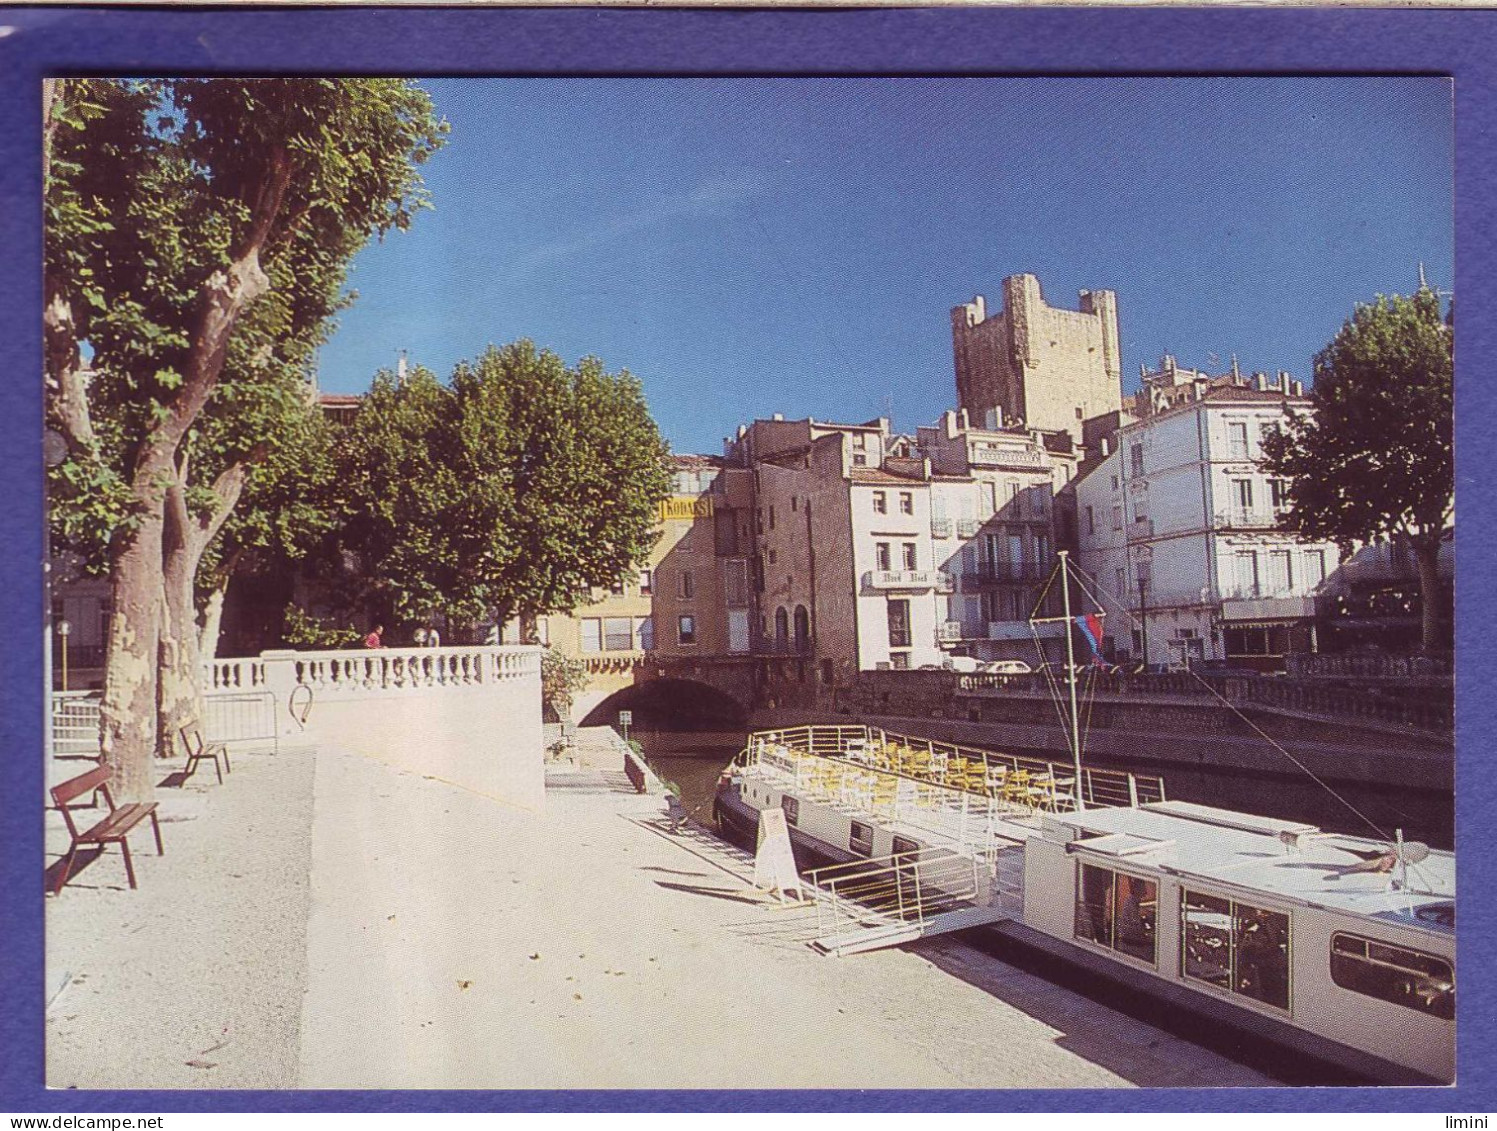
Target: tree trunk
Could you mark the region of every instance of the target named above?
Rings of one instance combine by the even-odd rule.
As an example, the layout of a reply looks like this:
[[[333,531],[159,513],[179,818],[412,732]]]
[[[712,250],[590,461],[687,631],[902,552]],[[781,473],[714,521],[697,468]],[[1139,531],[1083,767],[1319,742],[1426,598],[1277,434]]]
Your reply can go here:
[[[1436,535],[1410,539],[1418,574],[1421,603],[1421,651],[1426,657],[1443,651],[1444,641],[1441,626],[1444,598],[1439,576],[1438,561],[1441,539]]]
[[[168,506],[166,514],[163,567],[164,614],[161,632],[158,697],[159,755],[169,757],[179,729],[201,723],[204,717],[197,629],[194,604],[194,582],[200,553],[195,553],[191,528],[183,529],[177,518],[177,508]]]
[[[206,600],[201,625],[199,641],[199,656],[205,664],[216,659],[221,632],[222,614],[226,599],[226,593],[232,578],[232,568],[226,568],[225,573],[210,592]]]
[[[101,747],[103,762],[113,770],[112,788],[118,800],[141,801],[154,797],[154,754],[157,744],[157,688],[162,597],[161,580],[164,515],[162,492],[172,470],[170,462],[148,453],[132,481],[140,519],[134,530],[122,537],[112,555],[110,578],[112,612],[106,649],[105,688],[101,704]]]

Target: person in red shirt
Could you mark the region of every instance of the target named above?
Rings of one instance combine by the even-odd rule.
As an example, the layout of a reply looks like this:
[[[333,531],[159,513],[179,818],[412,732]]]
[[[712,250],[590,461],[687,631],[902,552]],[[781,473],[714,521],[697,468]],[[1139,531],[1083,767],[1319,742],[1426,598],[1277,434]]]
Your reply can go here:
[[[384,646],[382,642],[383,625],[376,625],[365,639],[364,646],[369,649],[382,649]]]

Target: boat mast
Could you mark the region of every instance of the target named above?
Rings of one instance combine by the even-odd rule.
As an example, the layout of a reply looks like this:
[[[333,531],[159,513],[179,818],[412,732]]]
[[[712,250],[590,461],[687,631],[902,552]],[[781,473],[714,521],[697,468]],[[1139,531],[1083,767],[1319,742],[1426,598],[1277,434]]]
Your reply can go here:
[[[1068,551],[1063,549],[1058,551],[1061,567],[1061,573],[1067,672],[1071,717],[1071,742],[1075,780],[1074,788],[1077,810],[1083,809],[1079,716],[1077,696],[1074,648],[1071,631],[1071,609],[1069,597]]]

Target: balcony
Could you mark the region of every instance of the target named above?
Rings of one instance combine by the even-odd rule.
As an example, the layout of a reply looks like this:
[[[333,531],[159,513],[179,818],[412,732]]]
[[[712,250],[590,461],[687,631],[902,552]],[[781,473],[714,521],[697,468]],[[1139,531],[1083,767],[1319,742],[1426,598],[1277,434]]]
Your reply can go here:
[[[863,580],[865,589],[880,591],[915,591],[934,590],[948,593],[953,591],[953,582],[950,574],[937,570],[874,570],[865,573]]]
[[[1248,587],[1244,586],[1223,593],[1221,616],[1224,622],[1263,621],[1313,618],[1316,614],[1315,597],[1269,587]]]
[[[931,523],[932,538],[943,539],[951,537],[953,532],[953,523],[948,519],[933,519]]]
[[[937,624],[936,629],[936,639],[938,643],[950,643],[957,642],[963,639],[962,625],[961,621],[945,621]]]
[[[1015,641],[1019,640],[1028,641],[1037,636],[1041,638],[1053,638],[1062,636],[1063,625],[1057,623],[1032,625],[1027,621],[1015,620],[1011,621],[992,621],[987,623],[987,635],[989,640]]]
[[[1215,525],[1217,529],[1228,530],[1270,530],[1276,528],[1279,515],[1283,512],[1283,508],[1263,507],[1233,507],[1215,514]]]
[[[987,467],[1008,467],[1029,469],[1046,467],[1045,452],[1027,444],[1022,447],[1009,445],[987,447],[980,444],[968,444],[968,460],[972,465]]]
[[[976,571],[963,574],[963,590],[967,592],[997,584],[1033,584],[1044,580],[1053,568],[1053,563],[1021,562],[981,562]]]

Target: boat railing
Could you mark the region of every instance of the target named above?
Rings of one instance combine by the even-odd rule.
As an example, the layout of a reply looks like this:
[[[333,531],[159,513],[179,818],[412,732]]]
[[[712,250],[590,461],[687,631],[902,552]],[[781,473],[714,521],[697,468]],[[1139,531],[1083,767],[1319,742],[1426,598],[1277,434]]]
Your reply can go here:
[[[901,735],[876,728],[841,726],[807,726],[752,733],[737,763],[745,768],[759,764],[792,778],[797,789],[826,800],[867,811],[905,817],[920,810],[941,809],[961,812],[965,820],[973,811],[973,797],[983,799],[988,819],[1003,813],[1070,812],[1082,806],[1101,808],[1135,806],[1165,799],[1164,784],[1160,777],[1085,766],[1079,779],[1070,765]]]
[[[873,929],[905,926],[923,929],[933,916],[982,904],[986,897],[985,874],[978,859],[949,850],[925,848],[876,859],[863,859],[812,870],[806,874],[817,894],[818,940],[828,951],[837,952],[855,934]]]

